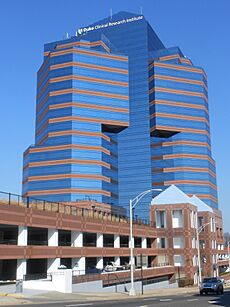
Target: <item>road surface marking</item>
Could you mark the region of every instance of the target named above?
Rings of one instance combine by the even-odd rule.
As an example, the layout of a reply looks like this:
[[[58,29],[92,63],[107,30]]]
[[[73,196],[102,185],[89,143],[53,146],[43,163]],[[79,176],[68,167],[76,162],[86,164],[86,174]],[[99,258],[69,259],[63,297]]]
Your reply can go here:
[[[195,299],[188,299],[187,301],[189,302],[193,301],[197,301],[199,299],[193,298]]]
[[[77,304],[66,305],[66,307],[72,307],[85,306],[90,306],[94,304],[92,303],[82,303],[80,304],[81,303]]]
[[[160,299],[161,303],[162,302],[172,301],[172,299],[170,298],[166,299]]]
[[[146,299],[142,299],[145,301],[156,300],[156,298],[144,298]]]
[[[219,301],[208,301],[208,303],[213,304],[219,303]]]
[[[191,297],[192,295],[193,294],[190,294],[182,296],[186,298],[187,297]]]

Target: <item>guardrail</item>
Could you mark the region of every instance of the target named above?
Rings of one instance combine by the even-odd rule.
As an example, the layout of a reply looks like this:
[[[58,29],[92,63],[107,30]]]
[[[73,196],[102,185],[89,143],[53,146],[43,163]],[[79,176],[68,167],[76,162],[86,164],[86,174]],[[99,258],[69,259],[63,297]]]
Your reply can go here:
[[[83,283],[93,281],[102,280],[104,286],[108,286],[118,284],[118,280],[126,283],[130,282],[130,269],[120,269],[116,271],[112,272],[106,272],[103,270],[98,269],[94,268],[96,269],[91,269],[91,272],[86,270],[73,270],[72,275],[72,279],[74,284],[77,283]],[[135,273],[134,276],[135,281],[139,281],[142,277],[142,273],[150,269],[155,269],[159,268],[168,267],[170,263],[161,263],[147,268],[143,268],[143,272],[141,272],[141,267],[136,267]],[[124,274],[128,276],[118,276],[121,275]],[[150,278],[143,278],[146,279],[152,279]]]
[[[87,218],[87,217],[104,220],[117,222],[122,223],[129,223],[130,221],[128,217],[126,216],[110,213],[103,211],[95,209],[91,209],[83,208],[76,206],[66,204],[37,199],[30,197],[24,197],[16,194],[4,192],[0,191],[0,204],[6,205],[15,206],[26,208],[31,208],[43,211],[46,211],[55,213],[59,213],[83,217]],[[144,219],[139,219],[133,218],[133,224],[147,226],[151,225],[149,221]]]
[[[48,246],[48,240],[43,240],[45,241],[41,240],[28,240],[27,245],[28,246]]]
[[[9,245],[17,245],[18,242],[17,239],[3,239],[5,240],[0,240],[0,244]]]
[[[23,275],[23,281],[38,280],[44,279],[50,281],[52,281],[52,274],[48,273],[39,273],[35,274],[29,274]]]

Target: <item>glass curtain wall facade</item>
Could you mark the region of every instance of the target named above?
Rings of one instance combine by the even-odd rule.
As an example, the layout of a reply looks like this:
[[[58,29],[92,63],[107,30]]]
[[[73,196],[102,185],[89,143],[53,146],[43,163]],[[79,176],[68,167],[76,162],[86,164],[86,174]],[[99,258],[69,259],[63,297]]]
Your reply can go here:
[[[31,197],[45,199],[50,201],[69,202],[76,201],[80,199],[95,199],[100,202],[117,204],[118,196],[118,147],[117,134],[129,126],[128,63],[127,56],[113,54],[101,37],[98,41],[87,41],[61,42],[54,45],[50,44],[45,45],[44,63],[38,72],[35,145],[30,147],[24,154],[23,195]]]
[[[211,153],[210,133],[208,101],[207,76],[202,68],[193,65],[189,59],[185,58],[179,48],[170,48],[165,50],[161,50],[151,53],[151,57],[149,67],[149,78],[151,137],[153,187],[162,187],[174,184],[190,196],[195,194],[209,205],[217,208],[217,195],[215,162],[212,158]]]
[[[173,183],[188,194],[196,194],[211,206],[217,207],[217,199],[215,175],[215,164],[211,155],[208,109],[207,78],[202,68],[195,66],[182,53],[179,48],[166,48],[143,16],[120,11],[111,18],[106,18],[78,31],[77,35],[63,41],[45,44],[44,62],[38,72],[38,80],[35,145],[26,150],[24,157],[23,195],[61,202],[75,201],[89,197],[98,201],[119,205],[128,209],[129,200],[141,192],[153,188],[165,188]],[[149,206],[152,196],[157,196],[154,190],[137,205],[135,214],[143,218],[149,218]]]

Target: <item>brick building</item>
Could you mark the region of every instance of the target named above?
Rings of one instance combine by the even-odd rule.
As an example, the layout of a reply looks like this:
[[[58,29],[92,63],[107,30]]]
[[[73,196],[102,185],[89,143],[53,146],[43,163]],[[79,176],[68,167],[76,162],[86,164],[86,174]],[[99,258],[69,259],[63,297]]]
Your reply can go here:
[[[157,246],[161,252],[161,257],[178,268],[177,275],[183,276],[187,276],[197,282],[198,268],[198,242],[199,240],[202,275],[207,276],[219,275],[219,266],[221,271],[224,264],[219,261],[224,253],[224,244],[222,218],[221,211],[213,208],[206,204],[196,196],[189,197],[183,192],[175,186],[171,186],[164,191],[152,200],[151,205],[151,221],[153,226],[157,231]]]
[[[71,205],[26,198],[11,194],[1,193],[0,202],[0,280],[12,280],[40,276],[47,276],[47,273],[57,270],[60,264],[72,269],[75,274],[86,276],[90,273],[98,273],[97,278],[102,278],[101,272],[109,262],[113,261],[117,266],[130,264],[130,238],[129,219],[119,206],[116,213],[111,211],[112,206],[92,201],[82,201]],[[227,264],[226,251],[223,247],[223,237],[221,212],[211,208],[196,197],[189,197],[175,186],[171,186],[153,199],[150,208],[150,222],[134,218],[134,254],[135,258],[142,255],[145,260],[143,264],[143,277],[156,281],[159,277],[169,281],[173,279],[187,277],[197,282],[197,228],[201,225],[208,225],[199,233],[200,250],[202,266],[202,274],[207,275],[217,275]],[[129,280],[130,274],[128,269],[117,274],[124,276]],[[140,278],[140,270],[136,269],[136,278]]]

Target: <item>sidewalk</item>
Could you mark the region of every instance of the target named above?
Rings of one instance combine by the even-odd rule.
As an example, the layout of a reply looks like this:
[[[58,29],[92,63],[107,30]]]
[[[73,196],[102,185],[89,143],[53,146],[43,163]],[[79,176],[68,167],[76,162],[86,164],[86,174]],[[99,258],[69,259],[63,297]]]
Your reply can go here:
[[[46,292],[48,293],[36,294],[32,293],[28,293],[24,295],[20,294],[6,294],[0,293],[0,305],[12,305],[21,304],[23,305],[37,303],[49,303],[63,301],[71,301],[80,302],[84,301],[85,302],[89,302],[107,300],[124,300],[131,297],[127,293],[78,293],[66,294],[58,292]],[[197,287],[188,287],[184,288],[157,289],[149,291],[143,294],[144,295],[139,294],[131,298],[140,297],[146,298],[151,297],[163,297],[179,295],[188,295],[188,296],[199,293]]]
[[[38,294],[28,293],[23,295],[19,294],[0,294],[0,305],[8,305],[23,304],[23,305],[31,303],[39,303],[65,301],[78,301],[80,302],[85,301],[89,302],[90,301],[113,300],[123,300],[131,297],[127,293],[77,293],[67,294],[56,292],[48,292],[46,293]],[[197,287],[190,287],[188,288],[164,289],[160,289],[152,290],[147,292],[143,295],[139,294],[135,297],[148,297],[153,296],[160,297],[178,295],[194,294],[198,292]]]
[[[20,295],[15,293],[16,294],[6,293],[0,293],[0,305],[12,305],[23,304],[27,304],[27,301],[25,300],[23,295],[21,293]]]

